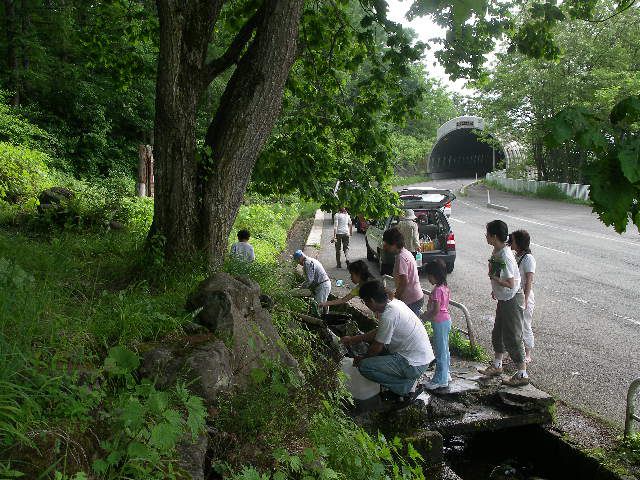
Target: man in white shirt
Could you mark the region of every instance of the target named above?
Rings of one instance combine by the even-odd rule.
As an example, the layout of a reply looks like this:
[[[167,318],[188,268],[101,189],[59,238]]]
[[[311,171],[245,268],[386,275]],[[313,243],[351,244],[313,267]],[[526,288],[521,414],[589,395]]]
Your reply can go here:
[[[399,221],[395,228],[403,234],[405,248],[415,257],[417,252],[420,248],[419,237],[419,230],[418,225],[416,222],[417,217],[412,209],[407,209],[404,216],[399,218]]]
[[[341,341],[347,345],[363,341],[371,343],[366,355],[354,358],[354,365],[358,366],[363,376],[386,387],[395,399],[402,402],[411,401],[420,393],[420,389],[415,389],[416,382],[435,358],[428,335],[422,322],[401,300],[389,300],[387,293],[381,282],[375,280],[364,283],[360,288],[360,296],[369,309],[380,314],[379,327],[365,334],[342,337]]]
[[[349,244],[349,240],[352,233],[352,222],[350,216],[344,207],[342,207],[339,212],[334,215],[334,235],[332,241],[335,245],[336,251],[336,258],[337,268],[341,268],[341,255],[340,251],[342,247],[344,253],[346,264],[349,264],[348,256]]]
[[[302,266],[305,279],[303,287],[308,288],[312,291],[315,301],[319,304],[326,302],[331,290],[331,283],[330,279],[321,263],[316,259],[308,257],[299,249],[293,255],[293,260]],[[328,307],[324,307],[323,311],[328,311]]]

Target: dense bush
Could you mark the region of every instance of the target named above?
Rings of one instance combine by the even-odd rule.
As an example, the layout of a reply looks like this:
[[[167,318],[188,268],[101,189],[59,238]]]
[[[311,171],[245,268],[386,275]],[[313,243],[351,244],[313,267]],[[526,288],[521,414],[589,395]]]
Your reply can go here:
[[[21,146],[16,146],[0,141],[0,200],[5,200],[12,203],[25,203],[30,202],[35,205],[35,200],[40,191],[51,186],[50,172],[47,166],[48,156],[40,151]]]

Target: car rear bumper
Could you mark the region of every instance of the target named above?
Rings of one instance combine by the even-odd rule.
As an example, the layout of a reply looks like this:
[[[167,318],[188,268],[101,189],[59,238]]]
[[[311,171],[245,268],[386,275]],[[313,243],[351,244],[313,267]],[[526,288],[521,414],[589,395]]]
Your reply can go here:
[[[434,253],[422,253],[422,262],[423,266],[427,264],[435,261],[438,259],[442,260],[447,265],[453,265],[455,261],[456,255],[456,250],[451,251]]]

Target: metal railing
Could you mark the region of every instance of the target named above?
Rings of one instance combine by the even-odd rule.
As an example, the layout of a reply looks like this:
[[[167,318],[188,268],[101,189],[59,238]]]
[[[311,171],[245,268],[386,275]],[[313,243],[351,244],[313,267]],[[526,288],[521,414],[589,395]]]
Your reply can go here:
[[[640,423],[640,416],[636,412],[636,404],[635,397],[640,389],[640,377],[631,383],[628,390],[627,396],[626,417],[625,421],[624,438],[628,438],[634,431],[633,426],[632,428],[634,422]]]
[[[464,304],[454,301],[450,299],[448,304],[461,310],[465,318],[467,330],[459,329],[458,330],[467,336],[472,347],[476,347],[476,341],[474,329],[470,314],[468,308]],[[382,277],[386,288],[387,284],[385,281],[393,281],[393,277],[389,275],[383,275]],[[425,295],[430,295],[431,291],[423,288],[422,290]]]

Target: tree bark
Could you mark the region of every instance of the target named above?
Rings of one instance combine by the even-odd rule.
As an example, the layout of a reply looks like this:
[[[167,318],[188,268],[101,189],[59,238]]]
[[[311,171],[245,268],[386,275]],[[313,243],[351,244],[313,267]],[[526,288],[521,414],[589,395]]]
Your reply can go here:
[[[7,45],[7,67],[10,74],[10,84],[13,91],[13,94],[10,100],[10,105],[17,106],[20,104],[20,68],[17,49],[17,18],[14,0],[4,0],[5,22]]]
[[[155,201],[154,218],[150,235],[159,234],[165,237],[166,253],[169,257],[192,253],[197,249],[199,233],[199,199],[201,194],[199,190],[196,159],[196,121],[197,105],[206,85],[199,81],[205,64],[209,42],[223,1],[191,0],[187,2],[180,0],[156,0],[160,27],[160,43],[158,64],[154,137],[155,173]]]
[[[211,148],[211,157],[207,159],[203,201],[203,223],[209,267],[213,271],[221,265],[227,248],[228,236],[236,217],[258,155],[271,131],[280,112],[284,88],[291,67],[296,57],[298,31],[302,10],[303,0],[267,0],[253,41],[239,62],[221,99],[220,105],[206,135],[205,144]]]

